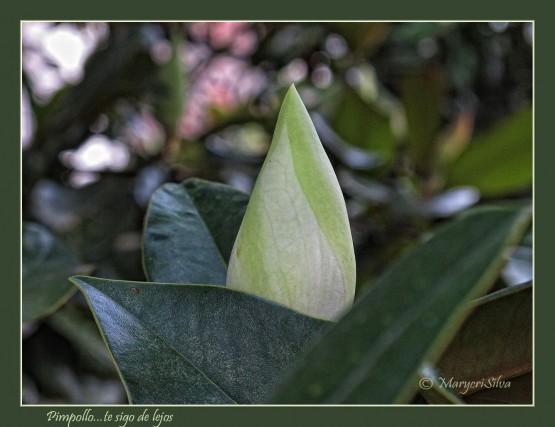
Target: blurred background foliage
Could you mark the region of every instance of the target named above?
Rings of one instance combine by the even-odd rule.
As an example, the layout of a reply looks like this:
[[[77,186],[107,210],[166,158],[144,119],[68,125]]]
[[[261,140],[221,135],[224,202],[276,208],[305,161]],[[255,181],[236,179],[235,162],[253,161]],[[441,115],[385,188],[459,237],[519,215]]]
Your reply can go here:
[[[22,89],[23,335],[23,403],[126,403],[126,396],[82,294],[76,294],[65,278],[76,273],[131,280],[144,280],[141,262],[141,234],[144,215],[151,193],[163,183],[200,176],[250,192],[269,145],[282,97],[290,84],[296,84],[338,175],[346,200],[356,249],[358,290],[367,286],[406,249],[427,236],[433,226],[472,206],[483,203],[531,203],[532,194],[532,137],[533,25],[519,22],[435,23],[290,22],[278,23],[218,22],[210,23],[71,23],[23,22],[22,27]],[[508,262],[494,289],[519,285],[532,279],[532,235],[530,231]]]

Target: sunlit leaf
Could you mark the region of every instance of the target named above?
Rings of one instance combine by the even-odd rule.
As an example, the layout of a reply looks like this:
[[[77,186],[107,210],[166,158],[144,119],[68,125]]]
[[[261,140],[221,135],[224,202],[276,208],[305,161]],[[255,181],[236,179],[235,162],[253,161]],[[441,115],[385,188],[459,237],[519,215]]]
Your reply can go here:
[[[526,108],[503,120],[486,133],[476,138],[471,146],[461,156],[453,166],[448,179],[448,184],[452,186],[465,185],[477,187],[484,196],[503,196],[530,188],[532,181],[532,108]]]

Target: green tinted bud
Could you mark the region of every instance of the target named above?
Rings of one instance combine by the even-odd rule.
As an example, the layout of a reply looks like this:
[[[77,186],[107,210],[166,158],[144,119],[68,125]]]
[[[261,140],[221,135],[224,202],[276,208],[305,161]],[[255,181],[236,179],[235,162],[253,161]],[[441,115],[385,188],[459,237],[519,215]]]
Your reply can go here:
[[[295,88],[291,86],[283,102],[271,146],[257,180],[231,255],[227,277],[227,287],[251,293],[279,303],[311,316],[327,319],[336,319],[340,313],[352,305],[355,289],[355,261],[352,239],[344,200],[333,169],[322,146],[311,120]]]

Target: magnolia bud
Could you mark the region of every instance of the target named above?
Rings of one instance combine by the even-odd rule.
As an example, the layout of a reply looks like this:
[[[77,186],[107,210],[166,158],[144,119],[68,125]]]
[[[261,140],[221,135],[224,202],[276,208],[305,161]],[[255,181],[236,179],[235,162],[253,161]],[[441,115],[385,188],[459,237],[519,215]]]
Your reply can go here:
[[[355,262],[353,244],[344,200],[333,169],[323,148],[306,109],[294,86],[290,87],[283,102],[270,148],[255,185],[232,252],[227,272],[227,287],[251,293],[286,306],[308,315],[325,319],[335,319],[346,309],[352,305],[355,289]]]

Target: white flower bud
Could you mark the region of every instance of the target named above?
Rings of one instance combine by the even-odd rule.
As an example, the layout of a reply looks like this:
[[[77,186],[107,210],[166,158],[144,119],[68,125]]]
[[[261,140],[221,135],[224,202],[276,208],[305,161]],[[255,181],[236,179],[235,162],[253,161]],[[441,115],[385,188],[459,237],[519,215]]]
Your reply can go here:
[[[295,88],[291,86],[283,102],[271,146],[257,180],[231,255],[227,276],[227,287],[251,293],[286,306],[308,315],[325,319],[335,319],[346,309],[352,305],[355,289],[355,262],[353,244],[344,200],[333,169],[322,146],[311,120]]]

